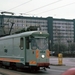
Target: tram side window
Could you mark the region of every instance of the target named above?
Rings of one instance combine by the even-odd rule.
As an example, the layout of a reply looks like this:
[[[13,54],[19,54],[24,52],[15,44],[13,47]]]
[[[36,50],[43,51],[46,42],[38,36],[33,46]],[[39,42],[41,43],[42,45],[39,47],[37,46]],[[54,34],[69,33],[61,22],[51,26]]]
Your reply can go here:
[[[26,49],[29,49],[29,37],[26,37]]]
[[[20,38],[20,47],[22,51],[24,47],[24,39],[22,38]]]

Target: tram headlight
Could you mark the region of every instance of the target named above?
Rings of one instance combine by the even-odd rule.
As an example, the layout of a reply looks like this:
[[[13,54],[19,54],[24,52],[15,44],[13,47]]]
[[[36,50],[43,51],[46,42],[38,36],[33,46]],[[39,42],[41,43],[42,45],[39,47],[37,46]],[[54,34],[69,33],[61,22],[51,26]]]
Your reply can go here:
[[[45,55],[40,56],[43,58],[45,58]]]

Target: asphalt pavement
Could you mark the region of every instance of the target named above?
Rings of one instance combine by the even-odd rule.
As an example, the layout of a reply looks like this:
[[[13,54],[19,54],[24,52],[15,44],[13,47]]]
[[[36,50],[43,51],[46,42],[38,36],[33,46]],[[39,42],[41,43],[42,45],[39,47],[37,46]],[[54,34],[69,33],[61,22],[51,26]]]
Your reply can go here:
[[[59,66],[59,65],[61,66],[67,66],[71,66],[75,67],[75,58],[71,58],[67,57],[66,58],[62,57],[63,58],[53,57],[55,56],[50,56],[50,64],[56,66],[54,65]],[[61,65],[60,65],[60,64],[59,61],[61,59],[62,60],[62,64]]]

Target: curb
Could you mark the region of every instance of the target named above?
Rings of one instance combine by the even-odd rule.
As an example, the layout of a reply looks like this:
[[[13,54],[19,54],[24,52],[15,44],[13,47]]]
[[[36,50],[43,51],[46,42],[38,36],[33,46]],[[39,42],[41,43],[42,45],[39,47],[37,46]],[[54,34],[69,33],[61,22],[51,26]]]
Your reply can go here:
[[[56,66],[67,66],[64,64],[51,64],[49,65]]]

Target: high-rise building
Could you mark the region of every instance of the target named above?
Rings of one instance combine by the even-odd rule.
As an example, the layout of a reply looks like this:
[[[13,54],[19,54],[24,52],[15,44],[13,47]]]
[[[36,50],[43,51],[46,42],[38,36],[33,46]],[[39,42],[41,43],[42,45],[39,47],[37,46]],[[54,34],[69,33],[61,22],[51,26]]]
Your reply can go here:
[[[28,27],[33,26],[38,26],[41,31],[45,31],[49,33],[50,34],[49,38],[49,42],[52,44],[57,43],[61,43],[68,44],[69,42],[73,43],[75,39],[75,20],[71,19],[73,20],[69,19],[61,19],[50,17],[45,18],[41,17],[31,17],[19,16],[5,15],[0,15],[0,35],[5,34],[11,34],[23,28],[27,29]]]
[[[31,26],[38,26],[39,27],[41,31],[47,31],[47,18],[44,18],[40,17],[42,18],[36,17],[31,17],[17,16],[10,16],[4,15],[0,15],[0,17],[2,17],[1,21],[2,21],[1,25],[0,23],[1,27],[2,25],[6,33],[9,33],[10,29],[11,29],[11,33],[15,32],[20,29],[25,28],[25,29]],[[12,30],[11,27],[11,25],[12,26]]]

